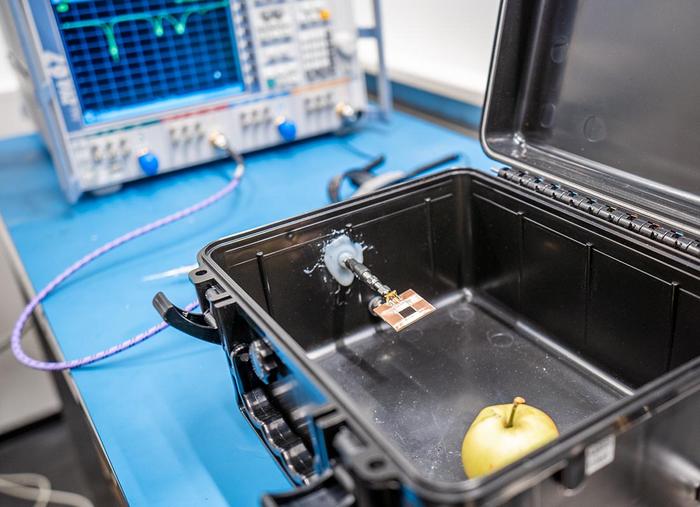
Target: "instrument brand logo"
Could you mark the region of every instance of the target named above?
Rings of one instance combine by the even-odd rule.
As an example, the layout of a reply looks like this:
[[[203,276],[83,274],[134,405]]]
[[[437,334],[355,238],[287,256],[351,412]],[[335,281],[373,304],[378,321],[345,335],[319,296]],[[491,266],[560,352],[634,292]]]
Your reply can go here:
[[[64,56],[50,51],[43,52],[43,62],[46,73],[53,81],[58,97],[59,103],[63,108],[68,110],[72,121],[80,121],[80,106],[76,90],[72,80],[68,64]]]

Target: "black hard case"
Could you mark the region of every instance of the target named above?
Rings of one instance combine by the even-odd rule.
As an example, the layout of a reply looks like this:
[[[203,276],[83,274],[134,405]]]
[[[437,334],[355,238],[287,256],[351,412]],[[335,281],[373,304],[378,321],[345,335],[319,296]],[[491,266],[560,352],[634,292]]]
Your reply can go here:
[[[204,314],[183,313],[159,294],[155,303],[168,322],[192,335],[222,345],[228,357],[241,410],[298,489],[290,493],[265,497],[265,505],[620,505],[693,505],[700,497],[700,185],[697,135],[700,130],[698,34],[693,22],[700,16],[700,5],[695,2],[503,1],[481,130],[483,149],[506,164],[495,178],[470,169],[456,169],[214,242],[199,252],[199,268],[191,273]],[[467,480],[461,466],[461,440],[473,417],[486,405],[507,402],[518,394],[549,413],[560,427],[561,438],[510,466],[483,479]],[[435,313],[397,334],[367,311],[372,294],[358,282],[346,290],[336,285],[319,261],[324,243],[342,232],[365,244],[365,263],[384,281],[398,290],[413,288],[438,307]]]

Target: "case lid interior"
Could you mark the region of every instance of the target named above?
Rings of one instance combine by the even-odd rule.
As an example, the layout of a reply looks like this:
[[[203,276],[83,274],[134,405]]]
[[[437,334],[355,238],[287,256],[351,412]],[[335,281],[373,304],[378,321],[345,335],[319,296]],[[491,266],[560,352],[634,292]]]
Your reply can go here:
[[[543,174],[660,219],[696,231],[700,229],[700,32],[700,2],[693,0],[660,1],[654,0],[506,0],[502,2],[481,129],[481,142],[489,155],[507,165]]]

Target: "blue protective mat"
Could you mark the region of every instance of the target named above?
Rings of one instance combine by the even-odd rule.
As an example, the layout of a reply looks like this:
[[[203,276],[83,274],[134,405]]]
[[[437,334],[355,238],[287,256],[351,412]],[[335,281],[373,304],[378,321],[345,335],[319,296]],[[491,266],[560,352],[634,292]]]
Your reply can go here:
[[[262,492],[290,489],[290,485],[237,409],[224,353],[219,349],[169,329],[152,340],[107,361],[72,372],[75,382],[130,505],[256,505]],[[179,305],[195,298],[186,276],[149,282],[148,276],[193,263],[200,248],[217,238],[327,205],[326,184],[333,175],[364,162],[350,145],[369,153],[386,153],[388,160],[382,171],[412,168],[455,150],[464,154],[462,165],[485,169],[494,165],[483,153],[477,141],[398,112],[389,125],[369,125],[360,132],[344,138],[330,136],[248,156],[248,174],[234,195],[193,217],[129,244],[100,260],[70,281],[45,303],[44,308],[57,341],[67,358],[97,351],[140,332],[159,320],[150,300],[158,290],[163,290]],[[49,160],[37,136],[0,141],[0,211],[33,285],[39,288],[73,261],[113,237],[201,199],[224,185],[232,169],[230,163],[220,163],[132,184],[116,195],[84,198],[72,208],[64,201]]]

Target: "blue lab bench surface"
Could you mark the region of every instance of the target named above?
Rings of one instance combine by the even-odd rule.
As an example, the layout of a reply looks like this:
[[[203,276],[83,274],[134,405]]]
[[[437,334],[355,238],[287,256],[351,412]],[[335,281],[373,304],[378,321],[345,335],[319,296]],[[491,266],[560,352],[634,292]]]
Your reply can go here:
[[[459,165],[487,169],[493,165],[475,140],[400,112],[394,114],[389,124],[373,123],[346,137],[327,136],[247,156],[248,171],[236,192],[203,212],[137,240],[96,261],[58,289],[43,305],[53,336],[67,359],[103,349],[132,336],[159,321],[150,299],[161,289],[176,303],[184,306],[195,297],[186,275],[153,279],[153,275],[194,263],[198,251],[212,240],[327,205],[326,184],[333,175],[366,162],[356,149],[373,154],[385,153],[387,162],[381,171],[413,168],[454,151],[464,154]],[[169,329],[154,338],[107,361],[73,371],[71,375],[128,502],[133,506],[256,505],[264,492],[289,490],[291,486],[237,408],[225,356],[219,348]],[[78,258],[114,237],[201,199],[225,185],[233,169],[228,161],[128,184],[121,192],[101,197],[86,196],[72,207],[62,197],[49,158],[38,137],[30,136],[0,141],[0,211],[27,275],[36,291]]]

